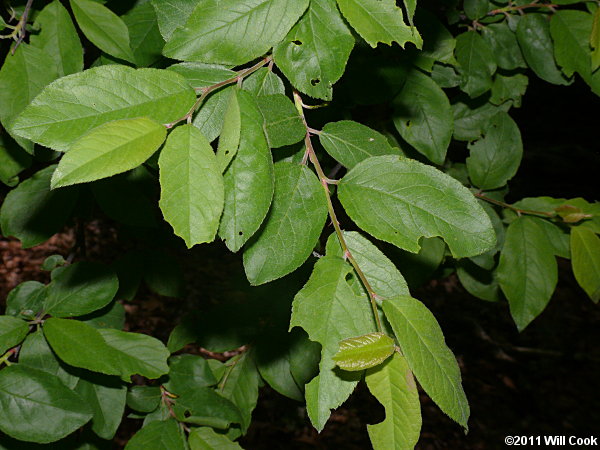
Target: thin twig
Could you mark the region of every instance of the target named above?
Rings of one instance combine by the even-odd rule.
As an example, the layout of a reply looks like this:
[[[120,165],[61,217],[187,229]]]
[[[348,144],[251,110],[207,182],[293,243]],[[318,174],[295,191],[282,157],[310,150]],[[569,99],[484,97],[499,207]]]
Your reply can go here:
[[[510,11],[517,11],[521,14],[525,9],[536,8],[548,8],[552,10],[559,5],[553,4],[549,4],[539,3],[535,1],[526,5],[514,6],[509,6],[489,11],[486,15],[490,16],[507,13]]]
[[[481,193],[474,193],[476,197],[488,202],[504,208],[509,209],[515,212],[519,215],[523,214],[528,215],[535,215],[547,217],[555,217],[556,213],[552,212],[538,211],[523,209],[518,208],[514,206],[504,202],[490,198]]]
[[[251,67],[240,71],[237,75],[221,82],[203,88],[195,89],[202,93],[200,96],[186,114],[182,117],[172,122],[164,125],[168,129],[172,128],[180,122],[186,121],[190,122],[193,115],[209,94],[216,90],[228,85],[241,82],[245,77],[253,73],[268,63],[272,60],[272,56],[270,54],[258,63]]]
[[[306,149],[306,154],[313,165],[321,182],[326,197],[329,215],[333,225],[345,259],[349,261],[358,275],[368,294],[378,331],[383,333],[383,330],[378,312],[376,300],[377,296],[357,262],[351,253],[348,247],[334,209],[332,200],[328,185],[335,181],[330,179],[325,175],[312,145],[311,138],[311,128],[308,127],[304,113],[304,105],[298,92],[294,90],[294,96],[295,104],[302,118],[306,131],[305,141]]]

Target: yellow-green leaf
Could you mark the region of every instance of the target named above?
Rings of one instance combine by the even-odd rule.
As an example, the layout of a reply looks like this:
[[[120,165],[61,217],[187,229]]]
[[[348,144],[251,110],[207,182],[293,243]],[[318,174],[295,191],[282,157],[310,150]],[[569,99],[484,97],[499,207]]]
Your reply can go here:
[[[394,351],[394,341],[388,336],[380,332],[376,332],[356,337],[345,339],[340,342],[339,350],[332,358],[340,368],[349,371],[358,371],[377,366],[386,360]]]

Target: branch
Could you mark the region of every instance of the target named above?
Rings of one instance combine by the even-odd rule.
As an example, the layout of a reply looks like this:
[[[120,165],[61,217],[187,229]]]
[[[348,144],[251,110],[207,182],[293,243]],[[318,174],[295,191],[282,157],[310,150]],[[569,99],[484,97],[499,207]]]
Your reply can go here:
[[[201,95],[190,109],[183,117],[165,125],[167,129],[173,128],[176,125],[181,122],[186,121],[190,122],[193,115],[210,93],[220,88],[231,84],[238,83],[246,77],[272,61],[272,55],[269,55],[261,61],[250,68],[244,69],[237,73],[237,75],[221,82],[199,89]]]
[[[304,113],[304,105],[298,92],[294,90],[294,98],[296,107],[302,117],[303,123],[306,129],[305,143],[306,147],[305,160],[307,156],[313,165],[319,178],[326,197],[329,215],[333,225],[345,258],[350,262],[360,279],[368,294],[372,308],[378,331],[383,333],[383,329],[379,317],[376,300],[377,296],[357,262],[349,250],[336,216],[328,186],[328,184],[337,183],[335,180],[331,180],[325,175],[312,145],[311,136],[314,132],[312,128],[308,127]]]
[[[514,206],[504,202],[487,197],[481,193],[474,193],[475,197],[476,197],[493,204],[504,208],[509,209],[515,212],[519,215],[523,214],[528,215],[534,215],[547,217],[552,218],[556,216],[556,213],[552,212],[538,211],[522,209],[515,207]]]
[[[533,8],[548,8],[554,10],[558,5],[554,4],[550,4],[538,3],[536,0],[528,4],[517,6],[509,6],[493,10],[488,12],[486,15],[491,16],[499,14],[505,14],[511,11],[518,11],[520,12],[526,9]]]

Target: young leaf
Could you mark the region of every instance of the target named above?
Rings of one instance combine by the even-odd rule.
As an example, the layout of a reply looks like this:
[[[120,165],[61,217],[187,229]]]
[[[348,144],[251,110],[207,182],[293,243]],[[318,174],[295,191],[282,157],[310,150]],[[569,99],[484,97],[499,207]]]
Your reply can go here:
[[[394,353],[393,357],[380,366],[369,369],[366,374],[365,380],[369,390],[385,408],[385,420],[375,425],[367,425],[370,440],[375,450],[398,449],[413,449],[419,438],[421,426],[421,416],[418,390],[412,373],[404,357],[398,353]]]
[[[279,94],[285,94],[285,88],[283,82],[280,77],[267,67],[263,67],[244,79],[243,85],[243,89],[248,91],[257,96]]]
[[[9,134],[14,137],[18,144],[29,153],[33,154],[33,144],[14,133],[12,129],[16,118],[23,110],[43,88],[58,77],[54,63],[51,57],[43,51],[31,45],[21,44],[15,53],[9,52],[0,71],[0,121]],[[45,70],[39,70],[42,66]]]
[[[571,241],[572,267],[576,280],[592,300],[597,304],[600,299],[600,238],[591,230],[583,226],[571,227]]]
[[[357,296],[347,282],[346,278],[353,268],[342,259],[334,256],[325,256],[317,261],[310,279],[301,291],[294,297],[290,329],[296,326],[302,327],[308,334],[310,339],[321,344],[322,350],[319,374],[306,387],[306,398],[308,413],[312,423],[318,431],[322,430],[330,415],[330,410],[336,408],[347,399],[354,389],[360,377],[361,373],[353,373],[334,371],[335,363],[332,358],[339,348],[339,342],[344,339],[369,333],[375,331],[374,320],[367,296]]]
[[[359,266],[363,271],[369,283],[380,298],[392,297],[398,295],[409,295],[408,288],[403,276],[393,263],[388,258],[385,254],[366,238],[359,233],[354,231],[344,231],[343,235],[349,250],[352,255],[356,260]],[[336,234],[334,232],[329,238],[326,245],[326,255],[333,256],[343,257],[343,253]]]
[[[235,404],[241,413],[241,427],[244,434],[250,425],[252,412],[256,406],[258,397],[258,390],[260,377],[251,353],[246,352],[227,362],[226,374],[219,386],[219,391],[221,395]]]
[[[465,92],[472,98],[478,97],[490,89],[492,85],[492,76],[496,70],[496,63],[492,49],[482,37],[475,31],[469,31],[459,35],[456,40],[456,57],[459,64],[459,70],[462,76],[461,89]]]
[[[371,47],[375,48],[379,42],[389,45],[396,41],[403,48],[406,42],[413,42],[417,48],[421,48],[422,44],[422,40],[416,29],[410,27],[404,24],[402,10],[396,4],[395,0],[337,0],[338,6],[346,19],[351,25]]]
[[[264,119],[264,129],[270,148],[276,148],[294,144],[300,141],[305,137],[306,133],[305,127],[299,114],[291,100],[287,96],[278,94],[256,97],[256,101]]]
[[[396,112],[394,116],[394,125],[403,138],[431,161],[437,164],[443,164],[453,131],[453,122],[450,104],[448,98],[439,86],[429,77],[417,71],[413,71],[408,77],[401,92],[394,101]]]
[[[470,156],[466,159],[466,163],[470,178],[473,184],[483,190],[491,190],[504,186],[516,173],[520,164],[523,152],[521,136],[518,126],[507,113],[499,112],[490,121],[484,132],[484,136],[476,142],[469,145]]]
[[[216,155],[221,172],[224,172],[233,158],[237,153],[240,141],[241,127],[241,119],[240,108],[236,89],[232,89],[230,95],[228,106],[224,117]]]
[[[115,273],[107,266],[93,262],[82,261],[65,267],[52,281],[47,288],[47,294],[44,304],[44,311],[55,317],[68,317],[81,316],[103,308],[112,301],[118,289],[118,279]]]
[[[527,13],[519,20],[516,33],[519,45],[526,62],[537,76],[550,83],[561,85],[567,85],[569,83],[557,67],[554,57],[554,51],[548,22],[544,14],[536,13]]]
[[[73,143],[68,153],[63,156],[52,177],[51,184],[52,189],[96,180],[109,177],[132,169],[144,163],[164,142],[166,135],[166,128],[156,121],[146,118],[137,118],[133,119],[121,119],[103,124]]]
[[[101,50],[114,57],[135,63],[135,58],[131,49],[128,29],[123,20],[106,7],[100,3],[92,0],[70,0],[70,4],[78,24],[86,37]]]
[[[27,322],[18,318],[6,315],[0,315],[0,355],[3,355],[6,351],[22,342],[29,332],[29,327]]]
[[[520,332],[544,310],[556,286],[558,274],[557,266],[552,247],[541,230],[537,223],[540,219],[522,216],[511,223],[506,234],[505,244],[501,253],[499,265],[497,270],[500,286],[509,302],[510,312]]]
[[[467,423],[469,416],[469,406],[461,382],[460,370],[455,358],[450,349],[446,345],[442,331],[434,316],[420,301],[408,296],[399,296],[382,301],[383,310],[393,329],[402,351],[410,368],[425,391],[444,413],[467,429]]]
[[[298,90],[312,97],[327,100],[332,100],[332,86],[342,76],[349,56],[354,44],[354,38],[340,16],[334,0],[311,0],[308,10],[290,31],[282,42],[277,45],[274,50],[274,60],[283,73]]]
[[[233,65],[242,65],[264,54],[274,45],[281,41],[293,25],[308,7],[309,0],[246,0],[239,3],[223,2],[219,0],[201,0],[190,16],[184,27],[176,29],[163,50],[165,56],[176,59]]]
[[[59,378],[62,383],[70,389],[73,390],[77,384],[79,379],[78,369],[73,368],[60,361],[50,347],[41,328],[27,336],[23,343],[19,352],[19,364],[24,366],[33,368],[50,374]]]
[[[457,258],[476,255],[484,252],[495,245],[495,234],[489,217],[468,190],[456,180],[430,166],[411,160],[388,155],[369,158],[360,163],[343,178],[338,186],[338,195],[349,216],[363,229],[378,238],[415,253],[419,250],[419,239],[423,236],[427,237],[440,236],[446,241],[453,255]]]
[[[127,388],[117,378],[105,376],[95,375],[80,379],[75,390],[91,408],[93,412],[92,423],[92,430],[100,437],[104,439],[113,439],[117,429],[121,422],[125,407]]]
[[[6,305],[5,314],[20,318],[32,318],[41,311],[44,299],[46,295],[46,286],[40,282],[34,281],[27,281],[18,285],[10,291],[6,299]]]
[[[392,355],[394,351],[394,341],[388,336],[379,332],[375,332],[356,337],[344,339],[339,344],[339,350],[332,358],[341,369],[349,371],[359,371],[371,368],[379,365]]]
[[[167,1],[163,0],[151,0],[150,2],[155,9],[158,21],[159,28],[162,35],[165,40],[168,40],[176,29],[184,25],[196,6],[201,0],[171,0]]]
[[[327,213],[326,201],[318,178],[306,166],[283,162],[275,164],[275,189],[272,206],[261,231],[245,250],[243,257],[246,274],[251,285],[259,285],[284,276],[296,269],[309,257],[325,224]]]
[[[216,157],[209,143],[199,130],[189,123],[175,129],[169,136],[159,157],[161,196],[159,204],[165,218],[171,225],[177,235],[183,238],[189,249],[196,244],[214,241],[224,203],[224,183]]]
[[[32,35],[30,39],[31,45],[37,47],[53,58],[57,74],[60,77],[78,72],[83,70],[83,49],[74,25],[68,12],[62,5],[59,0],[55,0],[44,8],[36,17],[34,28],[41,28],[40,35]]]
[[[73,366],[110,375],[118,375],[125,381],[129,381],[130,375],[137,374],[154,379],[158,378],[168,372],[168,367],[166,361],[169,353],[162,343],[156,339],[142,334],[124,332],[111,329],[96,329],[82,322],[74,320],[52,318],[45,321],[43,329],[46,337],[52,348],[63,361]]]
[[[74,142],[94,128],[107,122],[119,119],[146,117],[160,123],[168,123],[178,119],[188,112],[196,97],[193,89],[182,76],[169,70],[147,69],[133,69],[120,65],[109,65],[91,69],[59,79],[45,88],[22,113],[14,124],[15,133],[48,147],[62,151],[68,150]]]
[[[320,142],[329,155],[346,167],[350,169],[363,160],[371,156],[378,156],[388,154],[402,154],[399,149],[391,146],[385,136],[374,130],[357,122],[344,120],[346,121],[330,122],[325,125],[319,135]]]
[[[125,447],[126,450],[141,450],[158,449],[181,450],[186,450],[185,442],[180,432],[178,422],[171,418],[166,419],[168,420],[155,421],[146,425],[140,430],[130,439]]]
[[[510,28],[507,22],[505,21],[499,23],[487,24],[482,31],[482,36],[491,48],[496,61],[499,68],[507,70],[513,70],[519,68],[526,68],[527,66],[524,60],[515,34]]]
[[[60,230],[70,216],[77,199],[77,190],[71,188],[54,191],[50,191],[50,180],[57,166],[53,165],[39,171],[7,194],[0,209],[0,224],[3,236],[13,236],[19,239],[24,248],[32,247],[45,241]]]
[[[225,243],[230,250],[236,252],[256,233],[268,212],[273,197],[274,183],[272,156],[263,129],[263,118],[252,94],[240,90],[237,94],[240,111],[240,140],[237,152],[224,174],[225,192],[225,205],[219,229],[219,236]]]
[[[215,449],[224,450],[242,450],[239,444],[228,439],[225,435],[216,433],[212,428],[206,427],[198,427],[193,429],[189,434],[188,441],[191,450],[211,450]]]
[[[17,364],[0,370],[0,405],[2,409],[0,416],[0,430],[13,438],[28,442],[47,443],[56,441],[70,434],[81,427],[91,419],[92,415],[89,407],[80,396],[65,386],[57,377],[30,367]]]

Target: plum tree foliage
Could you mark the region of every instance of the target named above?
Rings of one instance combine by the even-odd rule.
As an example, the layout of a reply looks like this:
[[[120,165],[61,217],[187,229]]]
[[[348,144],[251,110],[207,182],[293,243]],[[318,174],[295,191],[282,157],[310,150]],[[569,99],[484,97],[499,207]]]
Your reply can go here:
[[[524,151],[520,132],[510,110],[519,108],[531,77],[566,87],[578,78],[600,95],[600,9],[596,2],[508,2],[504,0],[448,0],[435,11],[405,0],[143,0],[13,1],[0,20],[5,54],[0,74],[0,181],[6,185],[0,212],[1,235],[18,239],[25,249],[41,244],[74,220],[82,224],[101,212],[138,244],[109,265],[87,260],[82,252],[48,257],[40,270],[52,271],[49,284],[26,281],[10,291],[0,323],[0,445],[17,449],[19,442],[60,443],[61,448],[105,448],[127,413],[144,421],[126,449],[240,448],[236,440],[247,432],[262,384],[305,404],[311,424],[321,432],[333,410],[344,403],[361,379],[385,409],[385,420],[367,427],[374,449],[413,448],[422,426],[417,383],[442,411],[467,430],[470,411],[458,364],[436,319],[423,302],[412,297],[415,275],[399,271],[407,262],[425,262],[424,280],[442,263],[455,270],[465,290],[485,301],[507,301],[517,329],[523,330],[544,310],[557,284],[557,257],[570,259],[575,278],[593,302],[600,301],[600,204],[577,198],[529,197],[507,204],[508,184],[518,171]],[[184,287],[172,253],[215,241],[219,251],[239,253],[243,270],[217,268],[239,292],[236,299],[224,294],[211,308],[197,298],[198,308],[173,327],[167,343],[142,333],[124,332],[124,302],[133,299],[142,280],[157,294],[182,298]],[[223,363],[186,352],[190,345],[235,355]],[[463,149],[467,159],[448,156],[453,148]]]

